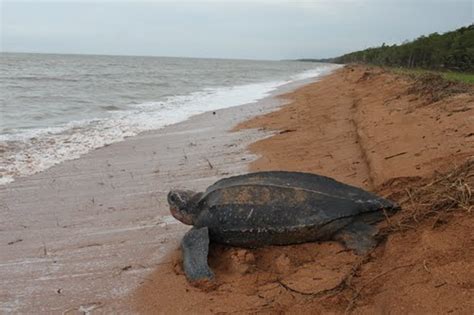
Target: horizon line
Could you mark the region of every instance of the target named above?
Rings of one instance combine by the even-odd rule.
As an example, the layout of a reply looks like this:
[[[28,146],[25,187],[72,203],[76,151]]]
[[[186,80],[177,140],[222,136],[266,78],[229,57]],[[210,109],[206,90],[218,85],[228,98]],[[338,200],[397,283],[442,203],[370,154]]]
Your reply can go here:
[[[50,52],[16,51],[10,51],[0,50],[0,54],[31,54],[54,55],[64,55],[87,56],[97,56],[124,57],[137,57],[160,58],[170,58],[193,59],[206,59],[229,60],[234,60],[257,61],[297,61],[301,59],[316,59],[314,58],[307,58],[281,59],[271,59],[247,58],[239,57],[241,58],[233,57],[204,57],[182,56],[154,55],[140,54],[124,54],[102,53],[84,53],[62,52]]]

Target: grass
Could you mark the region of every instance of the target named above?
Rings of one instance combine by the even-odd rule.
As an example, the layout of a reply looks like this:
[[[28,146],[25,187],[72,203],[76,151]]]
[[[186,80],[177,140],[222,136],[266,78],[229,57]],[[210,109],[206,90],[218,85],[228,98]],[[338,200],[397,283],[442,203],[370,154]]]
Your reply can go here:
[[[466,83],[470,84],[474,84],[474,74],[467,73],[451,72],[447,72],[442,74],[443,78],[444,78],[451,81],[457,81]]]
[[[474,73],[454,72],[448,71],[450,72],[421,69],[419,68],[412,69],[408,68],[390,67],[388,69],[393,72],[397,74],[407,75],[416,77],[427,74],[437,74],[446,80],[450,81],[459,82],[470,84],[474,84]]]
[[[443,218],[454,211],[462,211],[468,214],[472,214],[474,207],[474,159],[469,159],[461,165],[454,166],[449,172],[437,175],[423,183],[419,183],[415,180],[412,184],[406,183],[400,183],[395,187],[391,187],[394,190],[392,199],[397,200],[403,209],[398,218],[392,221],[388,229],[394,231],[402,231],[407,229],[414,228],[421,222],[429,218],[434,218],[432,225],[434,227],[439,223],[443,221]]]

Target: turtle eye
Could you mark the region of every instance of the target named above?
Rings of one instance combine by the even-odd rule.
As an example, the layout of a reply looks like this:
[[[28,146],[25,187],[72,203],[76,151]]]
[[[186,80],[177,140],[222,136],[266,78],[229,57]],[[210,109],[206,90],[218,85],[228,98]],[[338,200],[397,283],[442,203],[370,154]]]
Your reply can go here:
[[[168,201],[172,203],[176,203],[178,199],[175,193],[171,192],[168,195]]]
[[[170,196],[170,200],[174,202],[178,201],[177,200],[176,196],[173,194]]]

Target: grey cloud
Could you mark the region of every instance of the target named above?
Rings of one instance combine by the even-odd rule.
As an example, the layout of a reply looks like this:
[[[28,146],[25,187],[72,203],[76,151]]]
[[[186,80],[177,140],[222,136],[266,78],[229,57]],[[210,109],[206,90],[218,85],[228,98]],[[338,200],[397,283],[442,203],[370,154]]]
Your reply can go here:
[[[267,2],[183,2],[119,2],[105,1],[87,2],[3,1],[1,27],[2,51],[110,54],[206,57],[270,59],[281,59],[307,57],[329,57],[383,43],[395,43],[414,38],[420,35],[451,30],[473,22],[473,1],[388,1],[365,0],[361,1],[347,1],[291,2],[287,1]]]

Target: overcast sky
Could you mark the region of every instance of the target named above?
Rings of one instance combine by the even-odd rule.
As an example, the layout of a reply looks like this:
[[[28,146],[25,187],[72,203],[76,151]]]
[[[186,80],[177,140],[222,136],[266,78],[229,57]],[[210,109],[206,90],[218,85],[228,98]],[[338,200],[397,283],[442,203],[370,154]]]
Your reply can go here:
[[[449,31],[473,23],[473,0],[407,0],[403,1],[381,0],[291,1],[276,0],[234,1],[114,1],[29,1],[1,0],[1,50],[17,52],[85,53],[90,54],[137,55],[267,59],[319,58],[335,56],[348,52],[386,43],[397,43],[426,34]]]

